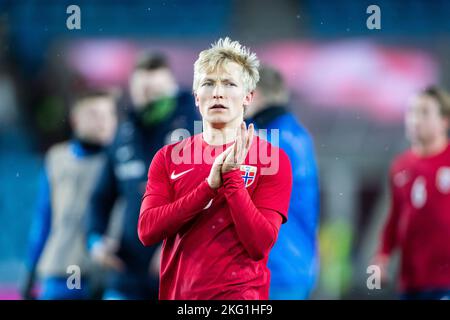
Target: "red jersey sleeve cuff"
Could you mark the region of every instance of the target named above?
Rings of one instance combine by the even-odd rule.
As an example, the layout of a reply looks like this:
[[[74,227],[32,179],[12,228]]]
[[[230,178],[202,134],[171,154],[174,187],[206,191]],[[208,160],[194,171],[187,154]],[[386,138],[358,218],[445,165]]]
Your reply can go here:
[[[210,198],[214,198],[217,194],[219,189],[214,189],[210,187],[206,179],[205,179],[200,186],[200,189],[207,194]]]
[[[240,189],[244,189],[244,183],[239,169],[236,169],[223,174],[222,175],[223,181],[223,185],[225,193],[229,195],[236,191]]]

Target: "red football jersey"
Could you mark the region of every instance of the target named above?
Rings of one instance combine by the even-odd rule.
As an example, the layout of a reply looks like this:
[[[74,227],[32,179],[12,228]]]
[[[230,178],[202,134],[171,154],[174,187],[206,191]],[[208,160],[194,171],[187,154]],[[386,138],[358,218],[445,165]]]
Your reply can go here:
[[[399,286],[402,292],[438,289],[450,289],[450,144],[444,151],[430,157],[419,157],[410,150],[396,158],[392,165],[390,174],[391,196],[391,206],[389,216],[384,228],[380,250],[382,254],[390,254],[394,248],[399,248],[401,253],[400,280]]]
[[[268,142],[255,136],[247,156],[240,170],[234,170],[222,175],[224,184],[217,190],[210,189],[207,180],[214,158],[232,144],[221,146],[210,146],[203,139],[203,135],[199,134],[175,144],[165,146],[155,155],[150,166],[146,191],[142,203],[138,229],[140,239],[147,246],[164,239],[161,259],[159,299],[268,299],[270,273],[267,264],[268,255],[277,237],[281,222],[286,222],[292,184],[292,174],[291,165],[287,156],[282,150],[273,146]]]

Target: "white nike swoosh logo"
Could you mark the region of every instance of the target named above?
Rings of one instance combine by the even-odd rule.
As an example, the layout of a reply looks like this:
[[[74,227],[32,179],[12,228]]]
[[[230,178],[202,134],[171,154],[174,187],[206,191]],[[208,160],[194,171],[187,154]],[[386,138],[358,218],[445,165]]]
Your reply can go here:
[[[195,168],[192,168],[190,169],[177,174],[175,174],[175,171],[172,172],[171,177],[172,180],[176,179],[181,176],[188,172],[192,171]]]
[[[209,203],[205,206],[203,210],[206,210],[210,208],[212,204],[213,200],[212,198]]]

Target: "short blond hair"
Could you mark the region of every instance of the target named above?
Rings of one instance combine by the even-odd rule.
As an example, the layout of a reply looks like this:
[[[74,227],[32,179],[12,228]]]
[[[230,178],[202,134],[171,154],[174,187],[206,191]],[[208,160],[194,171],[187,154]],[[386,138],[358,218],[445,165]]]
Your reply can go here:
[[[199,76],[201,72],[212,72],[223,66],[228,62],[234,62],[241,66],[243,70],[243,81],[246,91],[250,92],[254,90],[259,80],[259,74],[258,70],[260,63],[255,53],[252,52],[247,48],[243,46],[237,41],[232,41],[228,36],[224,39],[220,38],[217,42],[211,45],[211,48],[201,51],[198,58],[194,64],[194,70],[193,91],[195,92],[198,88],[200,79]]]

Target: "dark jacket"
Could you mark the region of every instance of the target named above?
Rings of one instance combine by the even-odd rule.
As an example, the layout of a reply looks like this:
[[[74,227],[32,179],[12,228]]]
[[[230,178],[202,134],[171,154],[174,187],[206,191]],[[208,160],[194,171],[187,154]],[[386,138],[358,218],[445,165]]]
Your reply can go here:
[[[119,240],[119,248],[117,255],[125,262],[126,271],[122,273],[114,273],[108,283],[109,287],[122,292],[129,292],[133,294],[150,285],[157,285],[157,279],[150,279],[150,284],[145,281],[148,277],[149,263],[157,246],[144,247],[138,238],[137,227],[141,201],[146,186],[148,169],[154,155],[161,147],[169,142],[170,134],[176,129],[185,128],[193,135],[194,120],[198,120],[198,116],[192,95],[188,93],[180,93],[174,101],[175,107],[163,118],[159,117],[154,121],[144,120],[145,116],[130,112],[126,120],[120,124],[114,141],[108,151],[107,160],[94,191],[89,209],[88,246],[92,247],[96,240],[106,232],[110,218],[112,209],[117,199],[121,198],[126,201],[121,226],[122,231]]]

